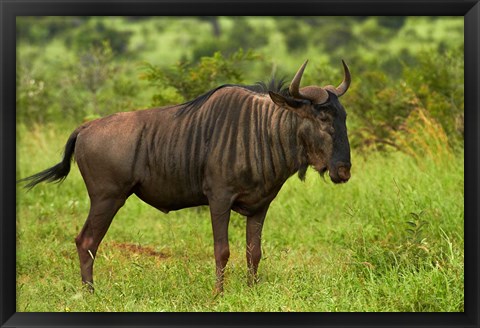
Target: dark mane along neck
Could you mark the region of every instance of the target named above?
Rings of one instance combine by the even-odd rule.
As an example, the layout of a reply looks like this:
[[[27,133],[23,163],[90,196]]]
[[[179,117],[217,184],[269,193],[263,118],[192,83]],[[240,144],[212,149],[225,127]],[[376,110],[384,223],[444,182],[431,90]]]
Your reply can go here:
[[[249,90],[259,94],[266,94],[270,91],[276,92],[286,96],[288,96],[288,87],[284,87],[285,83],[284,79],[275,80],[275,78],[271,78],[268,83],[260,81],[255,84],[251,85],[247,85],[225,84],[208,91],[194,99],[184,103],[179,106],[181,106],[175,116],[181,116],[201,108],[204,103],[214,94],[219,90],[228,87],[237,87]]]

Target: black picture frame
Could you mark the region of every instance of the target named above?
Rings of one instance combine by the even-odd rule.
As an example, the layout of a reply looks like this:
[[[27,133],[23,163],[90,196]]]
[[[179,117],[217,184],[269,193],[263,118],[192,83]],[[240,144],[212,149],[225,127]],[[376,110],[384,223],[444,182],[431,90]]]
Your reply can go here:
[[[59,1],[53,0],[19,1],[0,0],[0,48],[1,74],[0,97],[2,106],[0,112],[1,157],[0,162],[0,250],[1,254],[0,291],[0,327],[132,327],[223,326],[235,327],[248,326],[309,326],[336,327],[357,326],[361,327],[388,326],[417,327],[479,327],[480,320],[479,307],[479,262],[480,239],[478,203],[478,188],[479,182],[478,167],[479,157],[478,144],[480,127],[479,114],[479,55],[480,5],[477,0],[449,0],[389,1],[339,0],[335,1],[309,0],[287,0],[273,1],[233,0],[215,1],[211,0],[121,1]],[[15,219],[16,210],[15,177],[16,162],[15,121],[15,50],[16,36],[15,25],[17,16],[43,16],[48,15],[94,15],[117,16],[130,15],[191,16],[214,15],[251,16],[340,15],[344,16],[395,15],[464,16],[465,24],[465,230],[465,311],[461,313],[151,313],[17,313],[15,307],[16,258]]]

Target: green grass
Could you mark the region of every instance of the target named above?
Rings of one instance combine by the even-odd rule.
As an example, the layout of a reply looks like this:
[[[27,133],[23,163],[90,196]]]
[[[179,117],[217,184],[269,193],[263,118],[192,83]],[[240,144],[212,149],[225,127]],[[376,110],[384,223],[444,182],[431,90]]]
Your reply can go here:
[[[464,311],[463,190],[464,178],[462,153],[451,161],[415,158],[399,153],[364,155],[352,153],[352,178],[346,185],[335,185],[309,170],[305,183],[295,177],[290,178],[270,207],[263,232],[264,257],[259,268],[260,283],[251,289],[246,283],[245,237],[245,219],[237,214],[232,215],[229,231],[231,254],[227,269],[224,296],[213,296],[214,272],[213,243],[208,208],[186,209],[165,215],[132,196],[116,216],[97,254],[94,272],[96,291],[92,296],[82,288],[74,239],[84,223],[89,207],[88,197],[77,167],[73,167],[69,177],[60,185],[42,184],[27,192],[19,186],[17,192],[17,311],[286,311]],[[17,128],[17,178],[25,177],[51,166],[60,160],[64,144],[74,126],[45,125],[28,129],[20,124]]]

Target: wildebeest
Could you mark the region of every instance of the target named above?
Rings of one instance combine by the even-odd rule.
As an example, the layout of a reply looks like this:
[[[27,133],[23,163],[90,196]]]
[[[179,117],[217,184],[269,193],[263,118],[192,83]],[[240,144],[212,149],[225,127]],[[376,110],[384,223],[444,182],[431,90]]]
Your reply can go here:
[[[344,94],[350,86],[351,78],[348,67],[343,60],[344,78],[339,86],[308,86],[300,88],[300,83],[307,61],[299,69],[288,88],[283,88],[281,83],[259,84],[250,86],[234,85],[222,85],[186,103],[166,107],[119,113],[82,124],[72,133],[66,143],[63,160],[56,165],[21,181],[29,181],[26,187],[30,188],[43,181],[62,181],[68,175],[73,154],[85,182],[91,202],[90,210],[86,222],[75,240],[80,261],[82,281],[93,288],[93,265],[97,250],[117,211],[122,207],[129,196],[133,194],[163,212],[201,205],[209,205],[213,232],[216,269],[216,292],[223,292],[224,272],[229,256],[228,230],[230,211],[233,210],[247,217],[246,230],[246,254],[249,285],[257,280],[257,270],[261,255],[261,232],[268,208],[286,180],[297,171],[303,180],[307,166],[311,166],[323,175],[327,170],[333,183],[347,182],[350,177],[350,149],[346,125],[346,113],[338,98]]]

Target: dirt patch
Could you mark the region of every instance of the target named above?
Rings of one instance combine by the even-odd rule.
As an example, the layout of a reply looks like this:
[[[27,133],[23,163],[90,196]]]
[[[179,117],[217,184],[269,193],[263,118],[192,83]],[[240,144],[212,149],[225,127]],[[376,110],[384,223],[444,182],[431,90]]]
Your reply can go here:
[[[170,255],[166,253],[158,251],[156,251],[153,247],[149,246],[143,246],[135,244],[128,243],[114,242],[107,242],[106,246],[122,250],[128,252],[142,255],[153,256],[158,258],[162,258],[162,259],[170,257]]]

